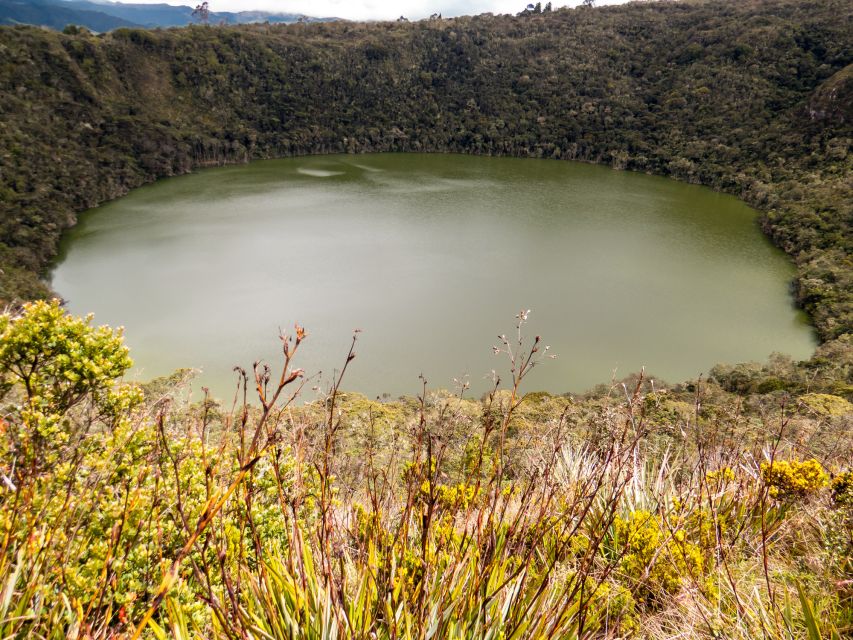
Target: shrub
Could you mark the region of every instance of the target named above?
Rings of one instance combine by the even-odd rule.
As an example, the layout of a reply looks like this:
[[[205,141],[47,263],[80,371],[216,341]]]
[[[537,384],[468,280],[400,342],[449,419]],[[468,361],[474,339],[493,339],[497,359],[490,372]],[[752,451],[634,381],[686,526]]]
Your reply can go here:
[[[809,393],[799,397],[799,400],[810,410],[822,416],[833,417],[844,415],[853,412],[853,405],[845,399],[836,395],[820,393]]]
[[[689,396],[675,392],[608,404],[607,397],[573,403],[582,431],[563,430],[564,404],[542,395],[528,414],[512,413],[525,405],[488,396],[479,401],[389,403],[380,417],[399,435],[354,449],[355,432],[382,424],[362,419],[364,400],[330,393],[323,401],[300,407],[282,395],[269,396],[259,383],[259,406],[240,405],[229,413],[207,398],[200,404],[180,404],[181,375],[149,386],[158,399],[143,405],[140,391],[118,382],[129,361],[119,333],[67,316],[56,302],[28,305],[20,315],[0,317],[0,367],[7,406],[0,422],[0,627],[4,637],[88,637],[98,640],[152,634],[207,638],[278,637],[417,638],[427,629],[432,637],[511,638],[668,637],[658,625],[684,628],[685,637],[706,637],[731,628],[731,637],[751,637],[750,620],[762,619],[768,640],[800,636],[795,611],[788,615],[786,579],[794,569],[822,590],[819,602],[839,603],[818,611],[826,629],[843,622],[851,571],[851,472],[840,473],[832,482],[834,509],[807,510],[818,526],[802,528],[795,496],[809,495],[828,482],[817,461],[779,460],[762,466],[759,486],[739,458],[746,453],[709,433],[707,417],[689,425],[707,439],[700,451],[675,438],[672,453],[656,463],[648,415]],[[42,407],[57,429],[41,449],[53,457],[24,456],[30,406]],[[284,381],[295,381],[302,370],[288,368],[305,331],[297,328],[296,344],[284,335]],[[509,449],[527,452],[529,460],[512,468],[496,464]],[[744,426],[721,408],[711,429]],[[518,414],[532,430],[512,435],[509,425]],[[836,442],[835,460],[848,459],[851,445]],[[766,506],[764,486],[787,504]],[[785,621],[760,616],[784,605]],[[577,445],[593,431],[598,433],[596,444]],[[481,442],[492,442],[489,456],[478,455]],[[529,435],[549,431],[550,437],[537,443]],[[804,543],[778,549],[794,535]],[[258,365],[256,383],[270,372]],[[363,450],[362,460],[340,452]],[[16,468],[25,457],[40,464]],[[759,590],[748,582],[763,575]],[[715,391],[708,404],[726,398]],[[713,617],[694,616],[699,607]]]
[[[74,438],[83,435],[73,433],[74,426],[66,414],[78,405],[88,402],[96,414],[113,425],[143,399],[137,386],[117,383],[118,379],[132,366],[129,351],[123,343],[122,333],[105,326],[95,328],[91,326],[92,315],[82,319],[66,314],[58,300],[27,303],[19,316],[0,315],[0,397],[6,397],[13,391],[20,400],[11,409],[17,429],[9,433],[20,464],[35,465],[30,471],[36,471],[55,463],[61,447],[74,444]]]
[[[853,471],[847,471],[836,475],[832,480],[831,485],[833,502],[837,505],[848,506],[853,506]]]
[[[782,501],[788,501],[802,499],[818,491],[827,485],[829,478],[820,463],[814,459],[803,461],[794,459],[790,460],[775,460],[771,463],[765,462],[761,464],[761,476],[764,483],[768,488],[770,497]]]
[[[630,582],[633,592],[647,605],[658,606],[664,603],[666,599],[681,590],[685,580],[691,580],[698,585],[703,579],[703,558],[699,548],[686,540],[684,530],[669,531],[660,518],[644,510],[632,511],[627,518],[618,517],[614,523],[616,547],[622,555],[621,568],[625,577]]]

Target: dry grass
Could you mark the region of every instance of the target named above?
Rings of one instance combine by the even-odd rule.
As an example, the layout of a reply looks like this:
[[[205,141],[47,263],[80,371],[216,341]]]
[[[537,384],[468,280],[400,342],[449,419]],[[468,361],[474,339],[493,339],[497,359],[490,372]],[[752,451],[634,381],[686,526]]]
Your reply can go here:
[[[2,447],[0,625],[3,637],[348,638],[831,638],[851,633],[852,498],[820,474],[804,477],[802,469],[842,471],[852,449],[842,433],[813,465],[781,465],[804,455],[797,433],[816,422],[785,409],[750,413],[713,387],[696,386],[692,406],[651,385],[641,376],[601,397],[582,401],[522,394],[523,378],[545,355],[538,339],[526,344],[522,331],[526,313],[519,314],[516,335],[495,349],[509,363],[510,379],[477,402],[423,389],[417,398],[394,404],[373,403],[340,391],[353,350],[323,399],[307,405],[297,404],[304,378],[293,363],[305,332],[282,337],[282,366],[276,374],[263,363],[239,375],[242,389],[230,410],[209,401],[187,403],[177,381],[151,386],[146,400],[108,375],[88,377],[72,403],[62,403],[66,361],[52,345],[73,326],[79,343],[88,335],[78,321],[42,308],[41,333],[32,331],[36,306],[5,322],[1,356],[6,392]]]

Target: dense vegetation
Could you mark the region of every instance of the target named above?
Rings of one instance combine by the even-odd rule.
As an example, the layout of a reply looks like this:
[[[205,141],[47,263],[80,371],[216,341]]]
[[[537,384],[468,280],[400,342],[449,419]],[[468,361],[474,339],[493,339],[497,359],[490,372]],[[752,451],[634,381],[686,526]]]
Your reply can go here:
[[[384,404],[339,391],[342,376],[320,396],[306,390],[297,356],[306,335],[301,326],[282,338],[282,362],[238,372],[243,388],[230,409],[209,400],[189,404],[180,375],[139,387],[119,381],[131,363],[118,333],[66,315],[58,303],[38,302],[0,320],[0,377],[4,411],[0,433],[0,625],[3,637],[346,638],[665,638],[842,638],[853,632],[853,492],[851,404],[833,392],[852,366],[821,357],[799,364],[779,357],[762,369],[720,368],[712,378],[674,387],[638,376],[579,398],[519,393],[522,378],[546,355],[539,339],[524,340],[524,313],[518,315],[518,332],[494,347],[510,375],[479,401],[424,390],[419,397]]]
[[[55,254],[61,231],[74,223],[77,213],[148,181],[206,165],[293,154],[395,150],[444,151],[576,159],[671,176],[731,192],[764,211],[764,230],[799,264],[796,298],[810,313],[823,340],[835,338],[851,328],[851,155],[853,87],[850,5],[842,0],[773,2],[650,3],[522,16],[484,16],[412,23],[337,23],[283,26],[200,27],[163,31],[121,29],[98,37],[72,28],[73,36],[24,27],[0,29],[0,212],[0,300],[13,301],[48,294],[40,279]]]
[[[194,28],[169,31],[121,30],[97,37],[75,28],[63,34],[25,27],[0,29],[0,299],[12,304],[0,324],[0,636],[20,638],[595,638],[839,638],[853,635],[853,349],[851,345],[851,107],[853,80],[849,2],[779,2],[642,4],[511,17],[488,16],[409,23]],[[339,391],[353,353],[342,354],[342,377],[315,395],[297,367],[304,329],[282,337],[282,362],[235,370],[241,385],[232,406],[188,395],[183,373],[139,387],[121,380],[132,363],[118,333],[66,314],[58,302],[17,303],[51,294],[41,280],[76,213],[149,181],[211,164],[296,154],[387,150],[447,151],[576,159],[672,176],[732,192],[762,209],[764,229],[798,264],[797,298],[812,315],[824,342],[806,363],[775,355],[767,364],[718,365],[706,378],[673,385],[638,375],[577,397],[520,392],[531,366],[547,366],[539,339],[525,340],[523,312],[516,332],[493,347],[509,373],[479,400],[423,389],[418,397],[380,403]]]

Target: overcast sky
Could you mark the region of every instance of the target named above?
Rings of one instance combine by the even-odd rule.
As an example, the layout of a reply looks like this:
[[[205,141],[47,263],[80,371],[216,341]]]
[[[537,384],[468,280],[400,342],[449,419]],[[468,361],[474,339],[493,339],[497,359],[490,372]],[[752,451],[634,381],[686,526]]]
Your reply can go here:
[[[487,12],[498,13],[517,13],[523,9],[529,0],[310,0],[209,0],[210,10],[217,11],[261,10],[277,12],[298,13],[320,17],[337,17],[356,20],[384,20],[395,19],[402,15],[410,19],[420,19],[434,13],[440,13],[445,17],[464,15],[474,15]],[[121,0],[127,2],[161,3],[194,6],[203,0]],[[551,2],[554,8],[562,6],[574,6],[580,4],[580,0],[572,0],[567,2]],[[602,0],[595,4],[611,4],[614,0]]]

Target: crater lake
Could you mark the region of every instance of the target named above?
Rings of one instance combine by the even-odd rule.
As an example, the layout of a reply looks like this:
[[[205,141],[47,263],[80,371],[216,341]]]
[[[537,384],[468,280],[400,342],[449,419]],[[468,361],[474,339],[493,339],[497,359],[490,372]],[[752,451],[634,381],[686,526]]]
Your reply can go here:
[[[236,386],[235,364],[250,371],[254,360],[268,361],[274,370],[281,364],[280,331],[292,333],[296,321],[309,331],[295,363],[311,376],[308,386],[328,387],[333,371],[343,365],[354,329],[359,329],[356,353],[341,387],[375,396],[419,393],[422,373],[431,388],[453,389],[466,379],[475,395],[490,388],[493,370],[504,380],[511,378],[507,356],[492,352],[501,333],[515,339],[515,315],[521,310],[531,310],[524,332],[528,342],[537,334],[557,358],[544,360],[525,381],[525,390],[577,391],[645,368],[649,375],[676,382],[696,376],[717,363],[765,359],[774,350],[805,359],[817,344],[806,315],[795,309],[789,289],[795,267],[758,229],[756,212],[732,196],[668,179],[570,162],[432,154],[379,154],[292,158],[210,169],[157,182],[83,214],[64,238],[51,283],[75,314],[95,313],[95,324],[124,325],[138,379],[145,380],[186,367],[201,369],[195,386],[208,385],[216,396],[229,399]]]

